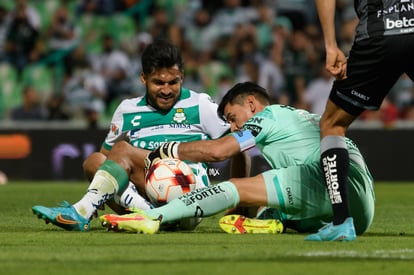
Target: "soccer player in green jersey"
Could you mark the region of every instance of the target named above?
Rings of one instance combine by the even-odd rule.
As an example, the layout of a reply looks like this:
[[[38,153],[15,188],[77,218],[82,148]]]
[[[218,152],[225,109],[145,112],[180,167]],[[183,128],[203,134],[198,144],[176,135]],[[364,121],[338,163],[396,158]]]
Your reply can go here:
[[[60,207],[47,207],[39,205],[32,207],[34,214],[43,219],[67,230],[86,231],[90,229],[90,221],[94,213],[106,203],[114,199],[118,206],[117,210],[120,211],[124,208],[131,208],[148,209],[152,207],[140,194],[144,194],[144,159],[149,151],[156,149],[162,142],[204,140],[218,138],[229,131],[229,125],[223,122],[217,115],[217,104],[213,102],[206,93],[198,93],[182,87],[184,76],[184,68],[181,54],[177,47],[167,41],[159,40],[147,46],[142,55],[142,69],[141,80],[146,88],[146,96],[123,100],[115,111],[111,123],[110,129],[100,151],[93,154],[84,162],[84,169],[85,173],[91,181],[86,193],[79,201],[72,205],[66,202]],[[200,162],[188,163],[192,168],[196,177],[196,186],[202,187],[210,184],[207,173],[207,164]],[[109,153],[123,155],[122,163],[106,159]],[[121,167],[123,163],[127,163],[129,168],[127,172]],[[116,205],[112,204],[113,210]]]
[[[263,221],[247,218],[237,215],[222,218],[220,222],[224,230],[231,233],[279,233],[286,227],[302,232],[315,232],[322,226],[332,222],[332,210],[329,197],[326,191],[319,158],[319,122],[320,116],[284,105],[269,105],[269,98],[266,90],[255,84],[247,82],[235,85],[224,97],[218,108],[218,114],[231,124],[232,133],[216,140],[187,142],[174,142],[166,143],[148,155],[146,160],[148,167],[161,158],[177,158],[194,161],[220,161],[257,145],[272,168],[254,177],[236,178],[188,193],[158,208],[120,216],[109,214],[100,217],[102,224],[110,229],[149,233],[156,233],[160,224],[188,217],[206,217],[237,206],[266,206],[273,210],[272,216],[273,220]],[[366,231],[372,223],[374,212],[374,200],[373,179],[358,148],[351,140],[346,139],[350,162],[350,172],[348,178],[350,184],[351,216],[352,226],[346,228],[346,234],[336,236],[332,240],[349,241]]]

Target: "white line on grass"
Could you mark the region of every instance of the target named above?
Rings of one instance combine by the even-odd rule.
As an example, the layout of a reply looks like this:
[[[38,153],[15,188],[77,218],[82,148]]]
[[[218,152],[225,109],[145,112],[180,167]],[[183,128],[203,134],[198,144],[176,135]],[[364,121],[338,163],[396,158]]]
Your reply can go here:
[[[325,251],[316,251],[301,253],[299,253],[299,256],[312,257],[328,257],[351,258],[355,258],[378,259],[393,259],[414,260],[414,249],[406,248],[405,249],[391,250],[383,250],[365,251],[347,250]]]

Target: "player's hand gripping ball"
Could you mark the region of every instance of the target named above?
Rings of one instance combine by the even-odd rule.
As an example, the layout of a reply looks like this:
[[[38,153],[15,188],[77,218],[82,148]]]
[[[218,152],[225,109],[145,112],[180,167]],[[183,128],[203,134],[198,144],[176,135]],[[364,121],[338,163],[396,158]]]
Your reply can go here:
[[[157,206],[164,204],[178,197],[195,189],[196,187],[196,181],[192,169],[183,161],[176,159],[160,159],[150,167],[147,173],[146,172],[145,187],[146,193],[150,201]]]
[[[161,144],[158,148],[151,152],[147,155],[144,161],[146,170],[147,170],[152,166],[161,159],[169,158],[172,159],[178,159],[178,150],[179,142],[173,142],[175,141],[171,142],[166,142]]]

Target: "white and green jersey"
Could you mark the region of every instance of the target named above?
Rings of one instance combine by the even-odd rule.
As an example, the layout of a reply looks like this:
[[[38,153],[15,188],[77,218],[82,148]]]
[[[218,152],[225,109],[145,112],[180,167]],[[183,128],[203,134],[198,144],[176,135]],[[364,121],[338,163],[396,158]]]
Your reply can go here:
[[[158,110],[147,104],[146,96],[123,100],[114,113],[111,123],[110,129],[103,144],[104,148],[110,150],[117,141],[124,140],[136,147],[148,150],[153,150],[159,147],[164,142],[176,141],[183,142],[201,140],[216,139],[229,131],[229,125],[219,118],[217,114],[217,104],[213,102],[207,94],[203,93],[199,93],[183,88],[179,99],[169,112]],[[208,183],[206,167],[205,163],[204,164],[191,165],[197,174],[203,174],[204,185]]]

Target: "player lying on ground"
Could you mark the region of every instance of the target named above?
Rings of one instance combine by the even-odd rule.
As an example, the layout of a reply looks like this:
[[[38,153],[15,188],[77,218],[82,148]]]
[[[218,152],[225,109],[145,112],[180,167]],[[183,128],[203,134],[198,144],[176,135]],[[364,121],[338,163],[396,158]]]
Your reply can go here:
[[[274,210],[271,218],[279,220],[287,227],[302,232],[314,232],[322,226],[326,225],[317,235],[313,234],[306,237],[306,240],[330,241],[332,240],[347,241],[355,239],[357,234],[361,234],[367,230],[372,222],[374,214],[374,201],[373,180],[362,156],[355,144],[346,138],[346,145],[349,151],[350,164],[349,183],[351,206],[351,217],[342,226],[333,226],[331,205],[325,186],[319,162],[319,129],[318,124],[320,116],[287,106],[279,105],[269,105],[269,97],[265,89],[252,83],[247,82],[235,85],[223,98],[217,112],[230,123],[233,133],[216,140],[179,143],[175,142],[165,143],[159,148],[149,154],[146,161],[148,167],[161,158],[177,158],[194,161],[220,161],[256,145],[273,169],[253,177],[247,178],[234,178],[210,187],[199,189],[184,195],[159,208],[121,216],[108,214],[100,217],[101,222],[110,229],[150,233],[157,232],[159,223],[166,223],[188,217],[206,217],[236,206],[267,206]],[[281,232],[280,223],[269,223],[269,230],[273,232]],[[248,219],[245,225],[256,221]],[[335,193],[334,189],[330,192]]]

